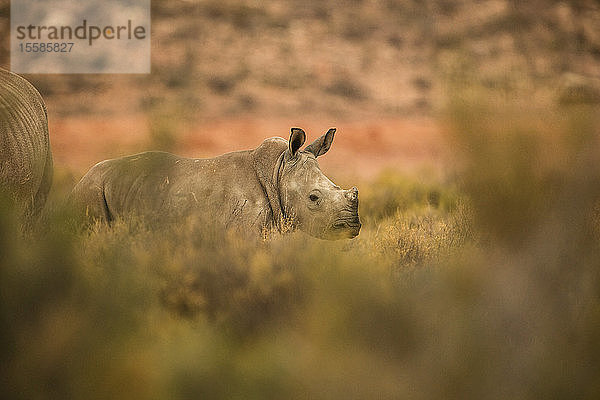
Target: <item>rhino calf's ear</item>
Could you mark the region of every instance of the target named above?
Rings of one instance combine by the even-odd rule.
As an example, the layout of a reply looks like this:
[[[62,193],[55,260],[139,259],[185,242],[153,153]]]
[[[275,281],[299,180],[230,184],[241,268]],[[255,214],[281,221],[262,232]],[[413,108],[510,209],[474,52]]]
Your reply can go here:
[[[304,131],[299,128],[291,128],[291,133],[289,141],[289,152],[292,157],[296,155],[300,148],[304,143],[306,139],[306,135]]]
[[[307,145],[306,150],[312,153],[317,157],[322,155],[326,153],[329,149],[333,141],[334,135],[336,131],[336,128],[332,128],[327,131],[327,133],[323,135],[308,146]]]

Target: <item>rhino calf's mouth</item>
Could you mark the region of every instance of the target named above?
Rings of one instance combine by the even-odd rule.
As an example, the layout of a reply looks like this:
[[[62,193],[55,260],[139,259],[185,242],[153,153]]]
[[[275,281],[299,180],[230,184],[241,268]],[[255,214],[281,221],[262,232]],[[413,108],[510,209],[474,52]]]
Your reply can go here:
[[[347,236],[348,238],[352,238],[358,236],[362,225],[359,218],[358,213],[358,208],[350,215],[340,215],[335,221],[332,226],[333,230],[338,231],[344,231],[338,233]]]

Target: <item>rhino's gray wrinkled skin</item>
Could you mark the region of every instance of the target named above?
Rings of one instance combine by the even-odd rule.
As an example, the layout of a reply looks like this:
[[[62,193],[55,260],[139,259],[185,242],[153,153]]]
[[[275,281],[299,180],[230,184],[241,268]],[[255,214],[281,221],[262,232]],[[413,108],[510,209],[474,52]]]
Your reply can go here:
[[[44,205],[52,182],[53,163],[50,149],[46,109],[43,101],[37,90],[23,78],[15,74],[0,68],[0,196],[15,203],[20,214],[28,221],[38,216]]]
[[[315,237],[330,239],[351,238],[357,236],[361,227],[358,215],[358,189],[343,190],[331,182],[319,169],[316,157],[325,154],[331,145],[336,129],[331,129],[304,150],[299,150],[305,140],[305,132],[293,127],[289,142],[282,138],[268,138],[254,150],[233,152],[209,159],[182,158],[165,152],[147,152],[97,163],[81,180],[72,191],[71,199],[88,217],[110,221],[117,217],[136,215],[153,220],[199,216],[220,226],[259,233],[272,228],[283,230],[289,225],[296,227]]]

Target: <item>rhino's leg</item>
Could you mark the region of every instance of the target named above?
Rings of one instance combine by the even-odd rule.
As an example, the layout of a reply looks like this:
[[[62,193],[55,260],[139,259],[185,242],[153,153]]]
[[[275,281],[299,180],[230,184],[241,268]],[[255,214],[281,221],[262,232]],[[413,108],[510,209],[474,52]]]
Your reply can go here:
[[[114,219],[107,202],[104,190],[103,189],[101,198],[100,205],[102,216],[103,219],[110,224],[113,220]]]
[[[98,220],[99,221],[105,221],[109,223],[113,220],[113,216],[107,203],[103,186],[96,184],[85,185],[80,182],[74,189],[71,195],[71,203],[76,209],[78,215],[90,221]]]

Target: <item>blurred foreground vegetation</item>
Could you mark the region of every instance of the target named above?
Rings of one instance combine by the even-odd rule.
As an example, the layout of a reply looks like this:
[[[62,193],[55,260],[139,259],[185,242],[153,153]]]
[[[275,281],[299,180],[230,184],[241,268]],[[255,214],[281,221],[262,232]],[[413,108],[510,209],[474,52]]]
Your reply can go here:
[[[463,97],[451,106],[450,121],[458,171],[448,182],[424,182],[389,172],[360,185],[363,232],[353,241],[325,242],[297,233],[272,237],[264,242],[251,242],[195,224],[158,227],[120,221],[110,228],[98,225],[86,231],[73,227],[65,210],[55,203],[38,229],[22,237],[9,211],[0,212],[0,392],[5,399],[55,399],[340,398],[489,399],[600,398],[600,261],[598,203],[600,196],[598,113],[584,107],[538,112],[489,105]]]

